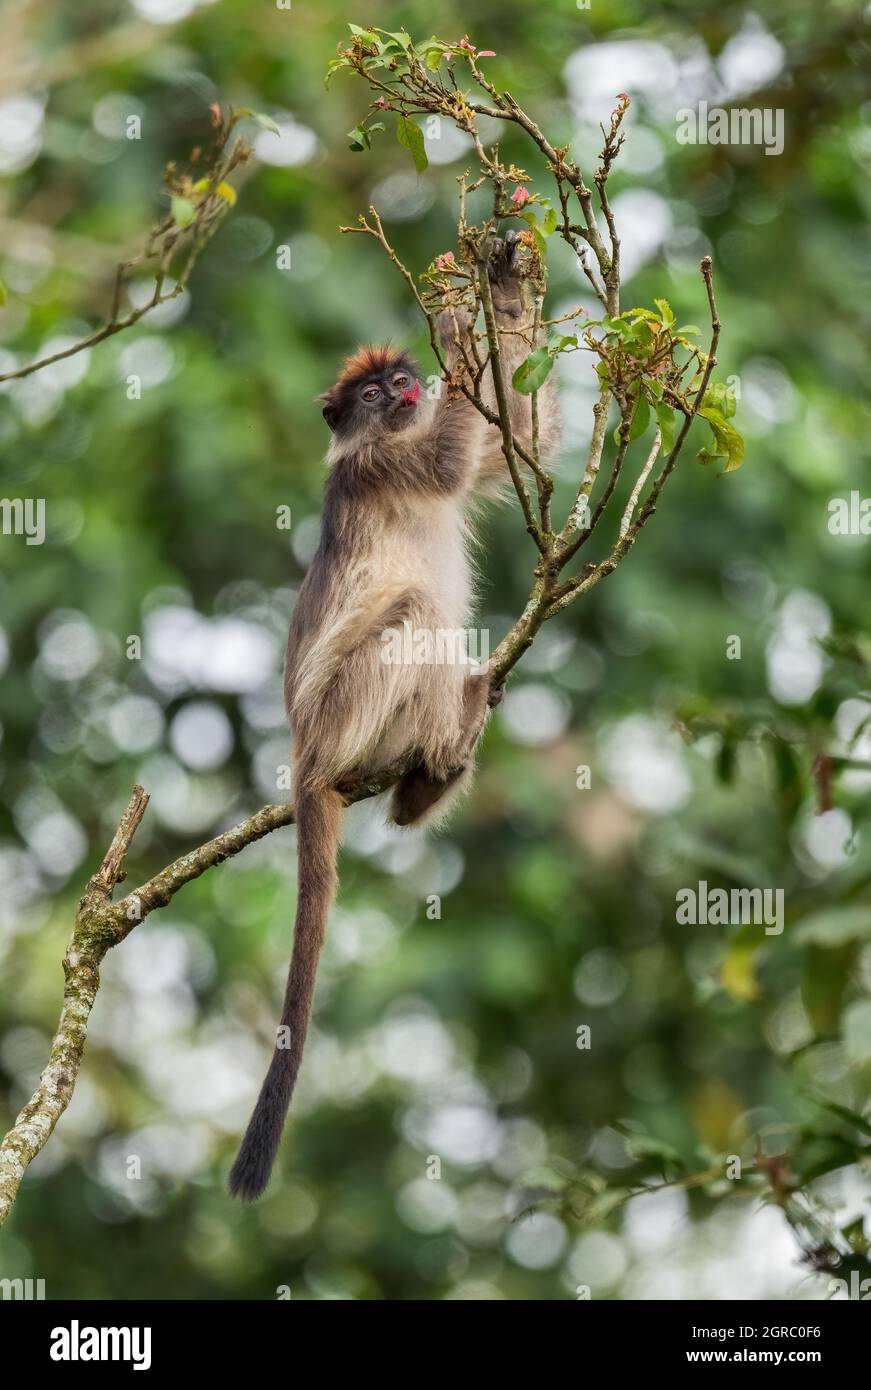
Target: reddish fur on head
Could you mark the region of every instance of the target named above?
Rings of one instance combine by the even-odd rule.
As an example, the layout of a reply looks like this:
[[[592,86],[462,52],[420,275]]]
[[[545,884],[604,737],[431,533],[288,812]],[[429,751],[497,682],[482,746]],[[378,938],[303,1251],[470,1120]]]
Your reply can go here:
[[[364,344],[347,358],[337,380],[336,385],[341,387],[350,381],[380,374],[388,370],[392,364],[399,363],[402,356],[388,344]]]

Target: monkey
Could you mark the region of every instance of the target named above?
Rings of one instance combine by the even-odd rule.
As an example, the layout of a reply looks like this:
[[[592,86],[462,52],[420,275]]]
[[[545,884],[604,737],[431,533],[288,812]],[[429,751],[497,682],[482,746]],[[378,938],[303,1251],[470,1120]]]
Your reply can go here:
[[[292,772],[298,859],[298,891],[293,945],[279,1032],[277,1045],[229,1179],[230,1194],[246,1202],[259,1198],[269,1181],[298,1073],[311,1012],[317,966],[337,882],[336,861],[345,804],[341,788],[400,763],[407,768],[391,792],[391,818],[397,826],[420,825],[443,816],[470,781],[476,746],[488,713],[490,683],[487,665],[388,663],[383,658],[385,633],[409,622],[413,631],[467,630],[473,607],[470,518],[477,498],[494,494],[507,472],[500,433],[465,396],[443,390],[436,400],[422,394],[420,372],[409,356],[388,346],[364,346],[349,358],[336,384],[322,396],[324,417],[331,432],[319,546],[297,596],[289,628],[284,686],[286,708],[293,735]],[[520,235],[493,241],[488,273],[505,383],[533,347],[535,319]],[[449,376],[462,369],[462,346],[471,329],[463,310],[443,310],[439,328]],[[550,380],[538,395],[542,456],[554,451],[559,429],[555,390]],[[530,400],[511,389],[511,421],[516,437],[528,445],[531,434]],[[484,382],[484,400],[494,401],[492,377]]]

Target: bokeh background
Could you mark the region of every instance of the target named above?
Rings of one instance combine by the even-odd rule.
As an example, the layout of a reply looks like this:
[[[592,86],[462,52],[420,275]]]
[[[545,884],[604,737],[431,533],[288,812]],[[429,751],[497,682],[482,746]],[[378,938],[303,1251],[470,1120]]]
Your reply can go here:
[[[30,1094],[46,1056],[63,985],[60,964],[77,900],[137,779],[153,797],[129,866],[131,884],[270,799],[287,747],[279,678],[288,613],[316,541],[326,431],[314,399],[358,340],[388,337],[426,350],[404,286],[370,240],[338,234],[370,201],[416,272],[453,244],[454,179],[470,161],[465,141],[443,127],[422,177],[388,130],[366,155],[347,149],[368,97],[356,78],[322,79],[349,20],[493,47],[489,71],[591,170],[616,92],[631,94],[627,143],[612,184],[625,247],[625,306],[668,297],[682,321],[706,322],[698,258],[714,254],[722,321],[721,378],[735,377],[748,462],[722,480],[688,453],[629,561],[541,635],[490,724],[474,794],[439,838],[390,832],[372,803],[352,812],[302,1079],[270,1195],[252,1210],[229,1203],[224,1179],[265,1068],[287,966],[295,895],[294,832],[284,829],[186,889],[107,958],[74,1102],[29,1175],[0,1244],[0,1276],[45,1278],[48,1298],[229,1298],[460,1299],[670,1298],[829,1297],[831,1271],[866,1273],[871,1018],[869,538],[830,534],[828,503],[868,489],[871,98],[863,5],[618,0],[385,4],[255,0],[91,0],[73,7],[6,0],[0,78],[1,369],[18,365],[97,324],[109,304],[112,273],[160,214],[162,166],[209,138],[209,103],[249,105],[277,121],[281,137],[249,126],[257,157],[238,181],[239,201],[179,300],[92,351],[0,391],[1,495],[46,498],[48,536],[42,548],[0,536],[0,1133]],[[483,523],[481,610],[494,644],[523,604],[534,556],[515,509],[505,507]],[[677,143],[676,111],[699,102],[784,109],[785,150]],[[674,895],[698,884],[784,889],[786,930],[677,924]],[[560,364],[567,425],[560,498],[568,497],[590,427],[592,366],[580,355]],[[591,305],[582,273],[561,247],[551,252],[551,308]],[[502,149],[541,181],[543,169],[509,133]],[[726,1155],[743,1158],[744,1180],[723,1180]],[[142,660],[127,659],[128,636],[143,637]],[[278,507],[292,507],[291,532],[276,527]],[[752,1175],[755,1152],[782,1158]]]

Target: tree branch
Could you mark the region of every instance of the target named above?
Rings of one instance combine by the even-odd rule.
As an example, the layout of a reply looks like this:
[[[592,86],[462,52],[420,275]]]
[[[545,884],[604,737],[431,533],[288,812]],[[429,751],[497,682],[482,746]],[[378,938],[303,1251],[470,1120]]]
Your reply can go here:
[[[137,784],[101,864],[88,883],[78,906],[74,925],[63,963],[65,982],[60,1019],[51,1046],[49,1059],[36,1090],[0,1144],[0,1227],[8,1219],[27,1167],[44,1147],[72,1097],[84,1053],[88,1019],[98,991],[100,966],[109,949],[123,941],[151,912],[167,905],[181,888],[273,831],[295,822],[293,805],[266,805],[245,820],[175,860],[122,899],[112,903],[112,888],[125,877],[124,861],[148,805],[149,795]],[[517,622],[492,656],[491,686],[499,685],[529,645],[543,617],[536,624],[529,610]],[[348,806],[387,791],[412,765],[403,758],[375,775],[337,787]]]
[[[86,350],[131,327],[155,308],[177,297],[184,289],[202,251],[218,230],[235,198],[235,193],[224,181],[233,170],[249,159],[252,150],[239,138],[231,144],[229,140],[240,116],[232,111],[226,117],[222,112],[216,117],[217,135],[213,150],[203,167],[204,177],[196,182],[190,174],[179,176],[172,165],[167,166],[165,182],[175,208],[182,203],[190,210],[190,221],[182,226],[174,213],[167,214],[150,231],[141,254],[118,264],[115,273],[111,309],[103,325],[66,348],[1,374],[0,383],[25,378],[53,364]],[[120,313],[123,288],[132,269],[154,265],[155,283],[153,293],[147,302],[124,315]],[[179,271],[169,288],[165,288],[174,261],[180,250],[183,258]]]
[[[679,456],[690,427],[703,404],[715,362],[720,330],[709,256],[700,262],[710,308],[712,335],[707,360],[693,350],[701,369],[698,386],[683,392],[680,383],[688,367],[673,358],[676,339],[661,320],[663,347],[641,372],[636,347],[624,353],[620,345],[631,326],[613,323],[619,311],[619,241],[604,186],[622,140],[620,126],[628,98],[613,113],[595,182],[613,248],[609,257],[597,226],[590,192],[566,149],[555,149],[508,93],[498,93],[471,57],[472,75],[496,103],[493,108],[466,100],[450,73],[450,88],[432,80],[413,57],[402,95],[363,67],[365,40],[354,40],[351,59],[333,60],[351,66],[401,110],[441,111],[473,135],[486,178],[494,184],[494,216],[480,230],[465,226],[465,176],[460,181],[460,241],[469,257],[465,279],[484,315],[488,354],[481,359],[472,323],[465,379],[452,382],[501,433],[505,458],[530,531],[540,549],[526,606],[490,660],[491,703],[495,703],[509,673],[532,643],[542,624],[606,577],[626,555],[653,511]],[[537,405],[533,391],[531,452],[513,435],[487,267],[489,241],[500,220],[515,213],[503,201],[504,180],[524,181],[523,171],[505,168],[484,150],[474,126],[475,112],[511,120],[523,129],[547,158],[558,187],[563,216],[562,236],[576,249],[578,234],[595,251],[605,287],[602,297],[612,318],[604,340],[585,339],[588,347],[599,352],[604,367],[588,455],[574,504],[559,534],[551,535],[549,512],[551,480],[539,462]],[[27,1167],[43,1148],[70,1101],[83,1057],[88,1019],[97,994],[101,961],[147,914],[168,904],[185,885],[264,836],[294,821],[294,806],[269,805],[173,862],[119,901],[112,902],[113,889],[124,879],[124,861],[148,804],[147,792],[136,786],[102,862],[83,892],[63,963],[65,979],[60,1019],[37,1089],[0,1145],[0,1226],[8,1218]],[[607,557],[560,584],[560,572],[601,522],[617,484],[630,442],[633,408],[656,387],[656,406],[666,400],[683,411],[683,424],[638,516],[634,515],[659,453],[662,435],[659,426],[622,516],[618,536]],[[78,346],[0,378],[21,377],[124,328],[158,302],[179,228],[164,220],[142,259],[158,255],[157,285],[152,302],[123,321],[117,318],[122,278],[130,264],[119,267],[112,316],[104,328]],[[215,164],[192,226],[193,246],[175,293],[213,230],[219,179],[241,157],[238,144]],[[378,213],[371,209],[374,222],[341,229],[374,235],[399,270],[428,324],[432,347],[444,377],[451,380],[438,338],[436,316],[387,240]],[[616,397],[621,411],[618,448],[607,485],[588,525],[582,523],[601,466],[609,404]],[[385,792],[411,767],[406,758],[373,776],[337,787],[347,805]],[[542,525],[536,520],[517,460],[528,463],[538,482]],[[564,184],[574,190],[584,214],[585,228],[570,226]],[[495,412],[481,399],[481,379],[489,364],[498,408]],[[457,295],[446,279],[449,306],[457,307]],[[541,323],[541,297],[536,300],[536,327]]]

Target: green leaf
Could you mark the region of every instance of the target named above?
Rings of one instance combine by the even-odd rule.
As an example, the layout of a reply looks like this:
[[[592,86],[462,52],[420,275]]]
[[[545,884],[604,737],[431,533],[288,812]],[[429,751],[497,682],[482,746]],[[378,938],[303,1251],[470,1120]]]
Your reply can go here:
[[[858,1129],[866,1135],[871,1136],[871,1119],[867,1118],[849,1107],[813,1094],[812,1099],[821,1108],[847,1124]]]
[[[368,133],[363,126],[358,125],[347,133],[350,144],[350,149],[355,152],[361,152],[370,147],[371,143]]]
[[[654,339],[654,330],[648,320],[635,320],[630,327],[630,332],[623,339],[625,345],[639,355],[648,355]]]
[[[607,320],[607,325],[610,331],[615,333],[624,341],[631,336],[632,329],[629,323],[623,318],[612,318]]]
[[[419,57],[422,58],[428,70],[434,72],[438,72],[448,46],[434,36],[418,45],[416,51]]]
[[[515,215],[519,216],[525,221],[532,231],[539,256],[544,259],[546,252],[546,241],[535,213],[533,210],[528,210]]]
[[[733,389],[725,383],[710,383],[706,390],[704,399],[702,404],[703,408],[711,407],[717,410],[727,419],[733,417],[737,409],[737,401]]]
[[[688,325],[683,325],[675,330],[676,335],[700,335],[701,329],[695,325],[690,324]]]
[[[350,22],[348,26],[350,31],[355,37],[359,37],[363,39],[368,43],[379,43],[377,35],[373,30],[362,28]]]
[[[847,1058],[855,1064],[860,1065],[871,1063],[871,1000],[861,999],[851,1003],[845,1011],[842,1017],[841,1029]]]
[[[703,406],[698,414],[708,422],[714,437],[715,450],[702,450],[698,456],[700,462],[706,463],[715,458],[725,458],[728,462],[720,475],[734,471],[744,462],[745,448],[743,437],[725,418],[719,410],[713,407]]]
[[[339,69],[350,67],[345,58],[337,57],[329,60],[327,66],[327,71],[324,78],[324,86],[327,91],[332,78]]]
[[[680,1154],[671,1144],[646,1134],[628,1133],[624,1139],[626,1149],[632,1157],[639,1160],[647,1158],[658,1159],[674,1165],[685,1171],[686,1166]]]
[[[555,208],[549,207],[546,212],[542,224],[542,231],[547,236],[552,235],[557,226],[557,213]]]
[[[645,394],[640,391],[633,412],[630,433],[630,442],[640,438],[647,430],[650,418],[649,404]]]
[[[7,293],[7,289],[4,282],[0,279],[0,306],[5,305],[8,297]]]
[[[666,454],[670,453],[674,445],[676,430],[676,415],[674,409],[663,402],[659,401],[656,404],[656,415],[662,438],[662,448]]]
[[[790,1170],[794,1173],[800,1185],[856,1162],[857,1157],[856,1146],[840,1136],[827,1134],[817,1134],[803,1142],[796,1148],[790,1152]]]
[[[512,378],[512,384],[516,390],[523,394],[530,394],[539,389],[550,373],[554,364],[554,358],[548,346],[543,346],[534,350],[518,367],[515,371]]]
[[[264,129],[280,136],[280,129],[277,123],[270,117],[263,113],[253,112],[252,115],[256,122]]]
[[[663,323],[667,328],[672,329],[676,321],[675,316],[667,300],[659,298],[655,298],[654,302],[658,309]]]
[[[413,42],[410,35],[405,31],[388,31],[378,26],[376,31],[380,34],[385,35],[388,41],[384,46],[387,49],[393,46],[397,46],[401,51],[406,52],[413,48]]]
[[[793,930],[794,939],[802,944],[814,944],[826,947],[837,947],[855,940],[866,940],[871,938],[871,910],[867,906],[853,905],[841,905],[823,909],[802,919]]]
[[[280,130],[277,124],[271,117],[247,107],[239,107],[237,108],[232,108],[231,114],[233,118],[248,117],[253,119],[263,128],[277,135],[280,135]],[[339,62],[342,60],[333,60]]]
[[[628,443],[642,436],[648,427],[650,416],[649,404],[645,395],[640,390],[640,382],[636,384],[637,396],[631,417]],[[613,435],[614,443],[619,446],[621,442],[621,431],[623,423],[621,419],[616,428]]]
[[[183,227],[190,225],[195,215],[195,206],[189,199],[174,195],[171,199],[171,210],[174,221],[178,226]]]
[[[412,118],[400,114],[397,123],[397,138],[399,143],[411,152],[417,172],[421,174],[428,166],[428,159],[426,154],[424,137],[420,128]]]

